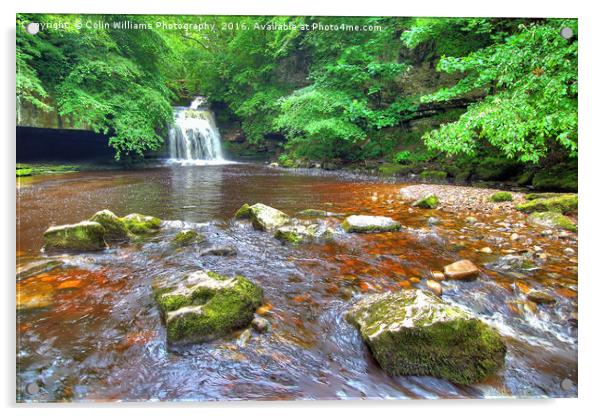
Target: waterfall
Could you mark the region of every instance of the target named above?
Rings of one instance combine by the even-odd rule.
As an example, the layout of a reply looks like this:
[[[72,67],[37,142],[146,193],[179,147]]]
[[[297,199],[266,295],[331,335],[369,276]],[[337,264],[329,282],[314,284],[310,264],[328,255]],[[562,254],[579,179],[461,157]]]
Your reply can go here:
[[[222,151],[220,135],[215,122],[214,114],[205,105],[205,99],[202,97],[198,97],[191,103],[190,107],[174,107],[174,113],[175,123],[171,128],[169,134],[169,158],[171,163],[188,164],[217,164],[225,162]]]

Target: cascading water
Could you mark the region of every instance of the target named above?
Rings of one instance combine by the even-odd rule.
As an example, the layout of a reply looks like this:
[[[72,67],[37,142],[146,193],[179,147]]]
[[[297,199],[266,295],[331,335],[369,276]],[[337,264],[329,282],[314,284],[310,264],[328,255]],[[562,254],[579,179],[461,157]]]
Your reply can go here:
[[[226,162],[223,156],[221,144],[221,138],[216,125],[213,112],[208,109],[204,106],[206,100],[202,97],[198,97],[191,103],[190,107],[174,107],[175,123],[170,130],[169,135],[169,162],[174,163],[195,165],[210,164],[218,164]]]

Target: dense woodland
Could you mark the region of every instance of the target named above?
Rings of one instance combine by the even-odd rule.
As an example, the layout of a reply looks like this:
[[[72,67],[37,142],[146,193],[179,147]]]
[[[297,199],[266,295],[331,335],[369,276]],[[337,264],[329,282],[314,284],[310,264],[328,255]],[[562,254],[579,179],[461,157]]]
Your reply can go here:
[[[264,152],[287,167],[319,163],[324,167],[375,166],[384,174],[422,173],[459,179],[514,180],[520,184],[534,184],[540,188],[575,189],[577,180],[577,20],[541,19],[444,18],[204,17],[202,21],[216,24],[216,31],[79,29],[42,30],[37,36],[26,35],[23,24],[33,20],[48,24],[85,19],[111,23],[125,16],[87,16],[19,15],[17,21],[17,99],[43,110],[55,110],[75,123],[108,135],[117,159],[139,158],[162,147],[173,118],[172,106],[200,95],[207,97],[216,114],[230,154]],[[373,27],[371,31],[325,30],[268,30],[279,24],[310,25],[317,22],[339,27],[344,23]],[[129,22],[199,22],[199,17],[167,17],[127,16]],[[562,27],[570,27],[575,35],[568,40],[558,35]]]

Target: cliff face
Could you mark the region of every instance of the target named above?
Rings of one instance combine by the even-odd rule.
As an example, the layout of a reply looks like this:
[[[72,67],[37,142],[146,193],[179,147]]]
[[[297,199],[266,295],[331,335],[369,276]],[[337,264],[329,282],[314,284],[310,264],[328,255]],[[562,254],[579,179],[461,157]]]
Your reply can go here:
[[[80,130],[90,131],[91,129],[86,126],[76,126],[74,122],[67,117],[61,116],[56,109],[56,104],[54,98],[48,98],[43,101],[52,108],[50,111],[44,111],[26,102],[21,102],[21,100],[17,99],[17,110],[16,114],[17,118],[16,122],[18,127],[30,127],[52,129],[57,129]]]

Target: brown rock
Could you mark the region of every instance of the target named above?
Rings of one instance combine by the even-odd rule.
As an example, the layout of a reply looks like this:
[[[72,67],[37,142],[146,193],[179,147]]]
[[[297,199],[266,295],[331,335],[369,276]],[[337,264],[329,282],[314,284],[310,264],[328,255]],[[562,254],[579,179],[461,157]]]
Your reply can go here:
[[[537,304],[552,304],[556,303],[556,299],[552,296],[546,293],[538,291],[531,291],[527,294],[527,298],[531,301]]]
[[[454,280],[466,280],[475,278],[479,275],[480,271],[471,261],[467,260],[461,260],[456,262],[449,265],[445,266],[444,270],[444,274],[446,278]]]
[[[427,288],[437,296],[441,296],[442,294],[442,287],[440,283],[434,280],[433,280],[428,279],[426,285],[427,283]]]
[[[445,275],[442,272],[434,271],[433,270],[432,275],[433,279],[438,281],[442,281],[445,279]]]

